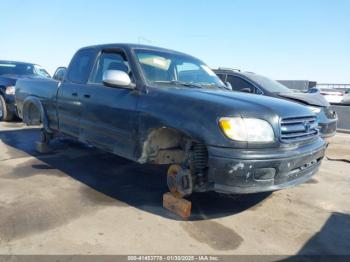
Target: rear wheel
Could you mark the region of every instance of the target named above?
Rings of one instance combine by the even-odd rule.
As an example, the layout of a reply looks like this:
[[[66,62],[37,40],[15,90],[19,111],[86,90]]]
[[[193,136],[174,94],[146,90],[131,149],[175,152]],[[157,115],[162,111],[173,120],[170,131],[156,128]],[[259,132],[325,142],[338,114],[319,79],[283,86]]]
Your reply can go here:
[[[1,94],[0,97],[0,121],[9,121],[13,119],[13,113],[9,111],[5,100],[3,96]]]

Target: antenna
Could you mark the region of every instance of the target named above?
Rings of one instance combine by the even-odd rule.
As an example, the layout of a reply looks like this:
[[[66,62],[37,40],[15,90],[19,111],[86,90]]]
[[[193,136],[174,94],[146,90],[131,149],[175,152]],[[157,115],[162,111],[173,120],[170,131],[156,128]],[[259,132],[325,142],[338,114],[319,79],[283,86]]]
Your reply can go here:
[[[141,44],[142,40],[143,41],[147,43],[150,44],[154,43],[152,41],[142,36],[138,36],[137,40],[138,38],[138,44]]]

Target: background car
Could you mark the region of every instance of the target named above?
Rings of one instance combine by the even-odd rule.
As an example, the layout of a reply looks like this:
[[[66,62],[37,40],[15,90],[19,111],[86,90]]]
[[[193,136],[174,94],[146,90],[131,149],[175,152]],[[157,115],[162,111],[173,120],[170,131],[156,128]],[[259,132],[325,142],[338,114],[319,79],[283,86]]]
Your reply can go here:
[[[31,77],[50,78],[49,73],[42,67],[38,65],[30,63],[19,62],[13,61],[0,61],[0,121],[9,121],[13,119],[16,114],[15,101],[14,97],[15,91],[15,84],[19,78],[27,77]]]
[[[345,94],[344,95],[341,103],[345,105],[350,105],[350,90],[346,90]]]
[[[317,82],[316,81],[304,80],[277,80],[277,82],[278,82],[292,90],[297,90],[303,92],[307,92],[311,89],[315,88],[317,86]]]
[[[329,137],[335,135],[338,118],[336,112],[331,109],[330,105],[320,93],[306,93],[295,91],[293,91],[285,86],[276,81],[260,75],[250,72],[242,72],[236,69],[220,69],[212,70],[219,76],[222,81],[230,83],[233,91],[243,92],[279,98],[296,102],[304,105],[308,107],[317,115],[321,137]]]
[[[346,97],[346,90],[342,90],[330,88],[320,88],[320,94],[323,95],[326,100],[331,104],[341,104],[343,101],[345,95]]]

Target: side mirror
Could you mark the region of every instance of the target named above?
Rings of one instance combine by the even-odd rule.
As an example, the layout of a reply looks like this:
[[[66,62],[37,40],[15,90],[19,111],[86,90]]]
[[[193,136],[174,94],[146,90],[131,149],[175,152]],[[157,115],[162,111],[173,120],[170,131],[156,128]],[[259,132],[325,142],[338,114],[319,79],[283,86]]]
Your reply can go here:
[[[63,67],[59,67],[55,72],[52,78],[55,80],[60,81],[60,82],[63,81],[67,70],[67,68]]]
[[[123,71],[117,70],[108,70],[104,72],[103,77],[103,84],[105,84],[107,86],[115,87],[130,88],[134,88],[134,85],[132,85],[131,80],[128,74]]]
[[[307,91],[310,93],[319,93],[319,90],[316,88],[312,88]]]
[[[232,91],[233,89],[232,88],[232,84],[231,86],[230,82],[225,82],[225,88],[228,90]]]

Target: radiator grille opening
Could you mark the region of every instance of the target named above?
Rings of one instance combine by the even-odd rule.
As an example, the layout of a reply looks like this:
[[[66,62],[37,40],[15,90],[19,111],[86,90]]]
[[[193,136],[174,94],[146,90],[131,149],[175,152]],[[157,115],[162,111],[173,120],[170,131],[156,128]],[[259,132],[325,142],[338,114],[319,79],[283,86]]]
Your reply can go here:
[[[281,140],[284,142],[297,142],[311,139],[317,136],[319,133],[317,120],[315,116],[310,116],[306,117],[285,118],[281,120],[281,128],[280,126],[281,134]]]

